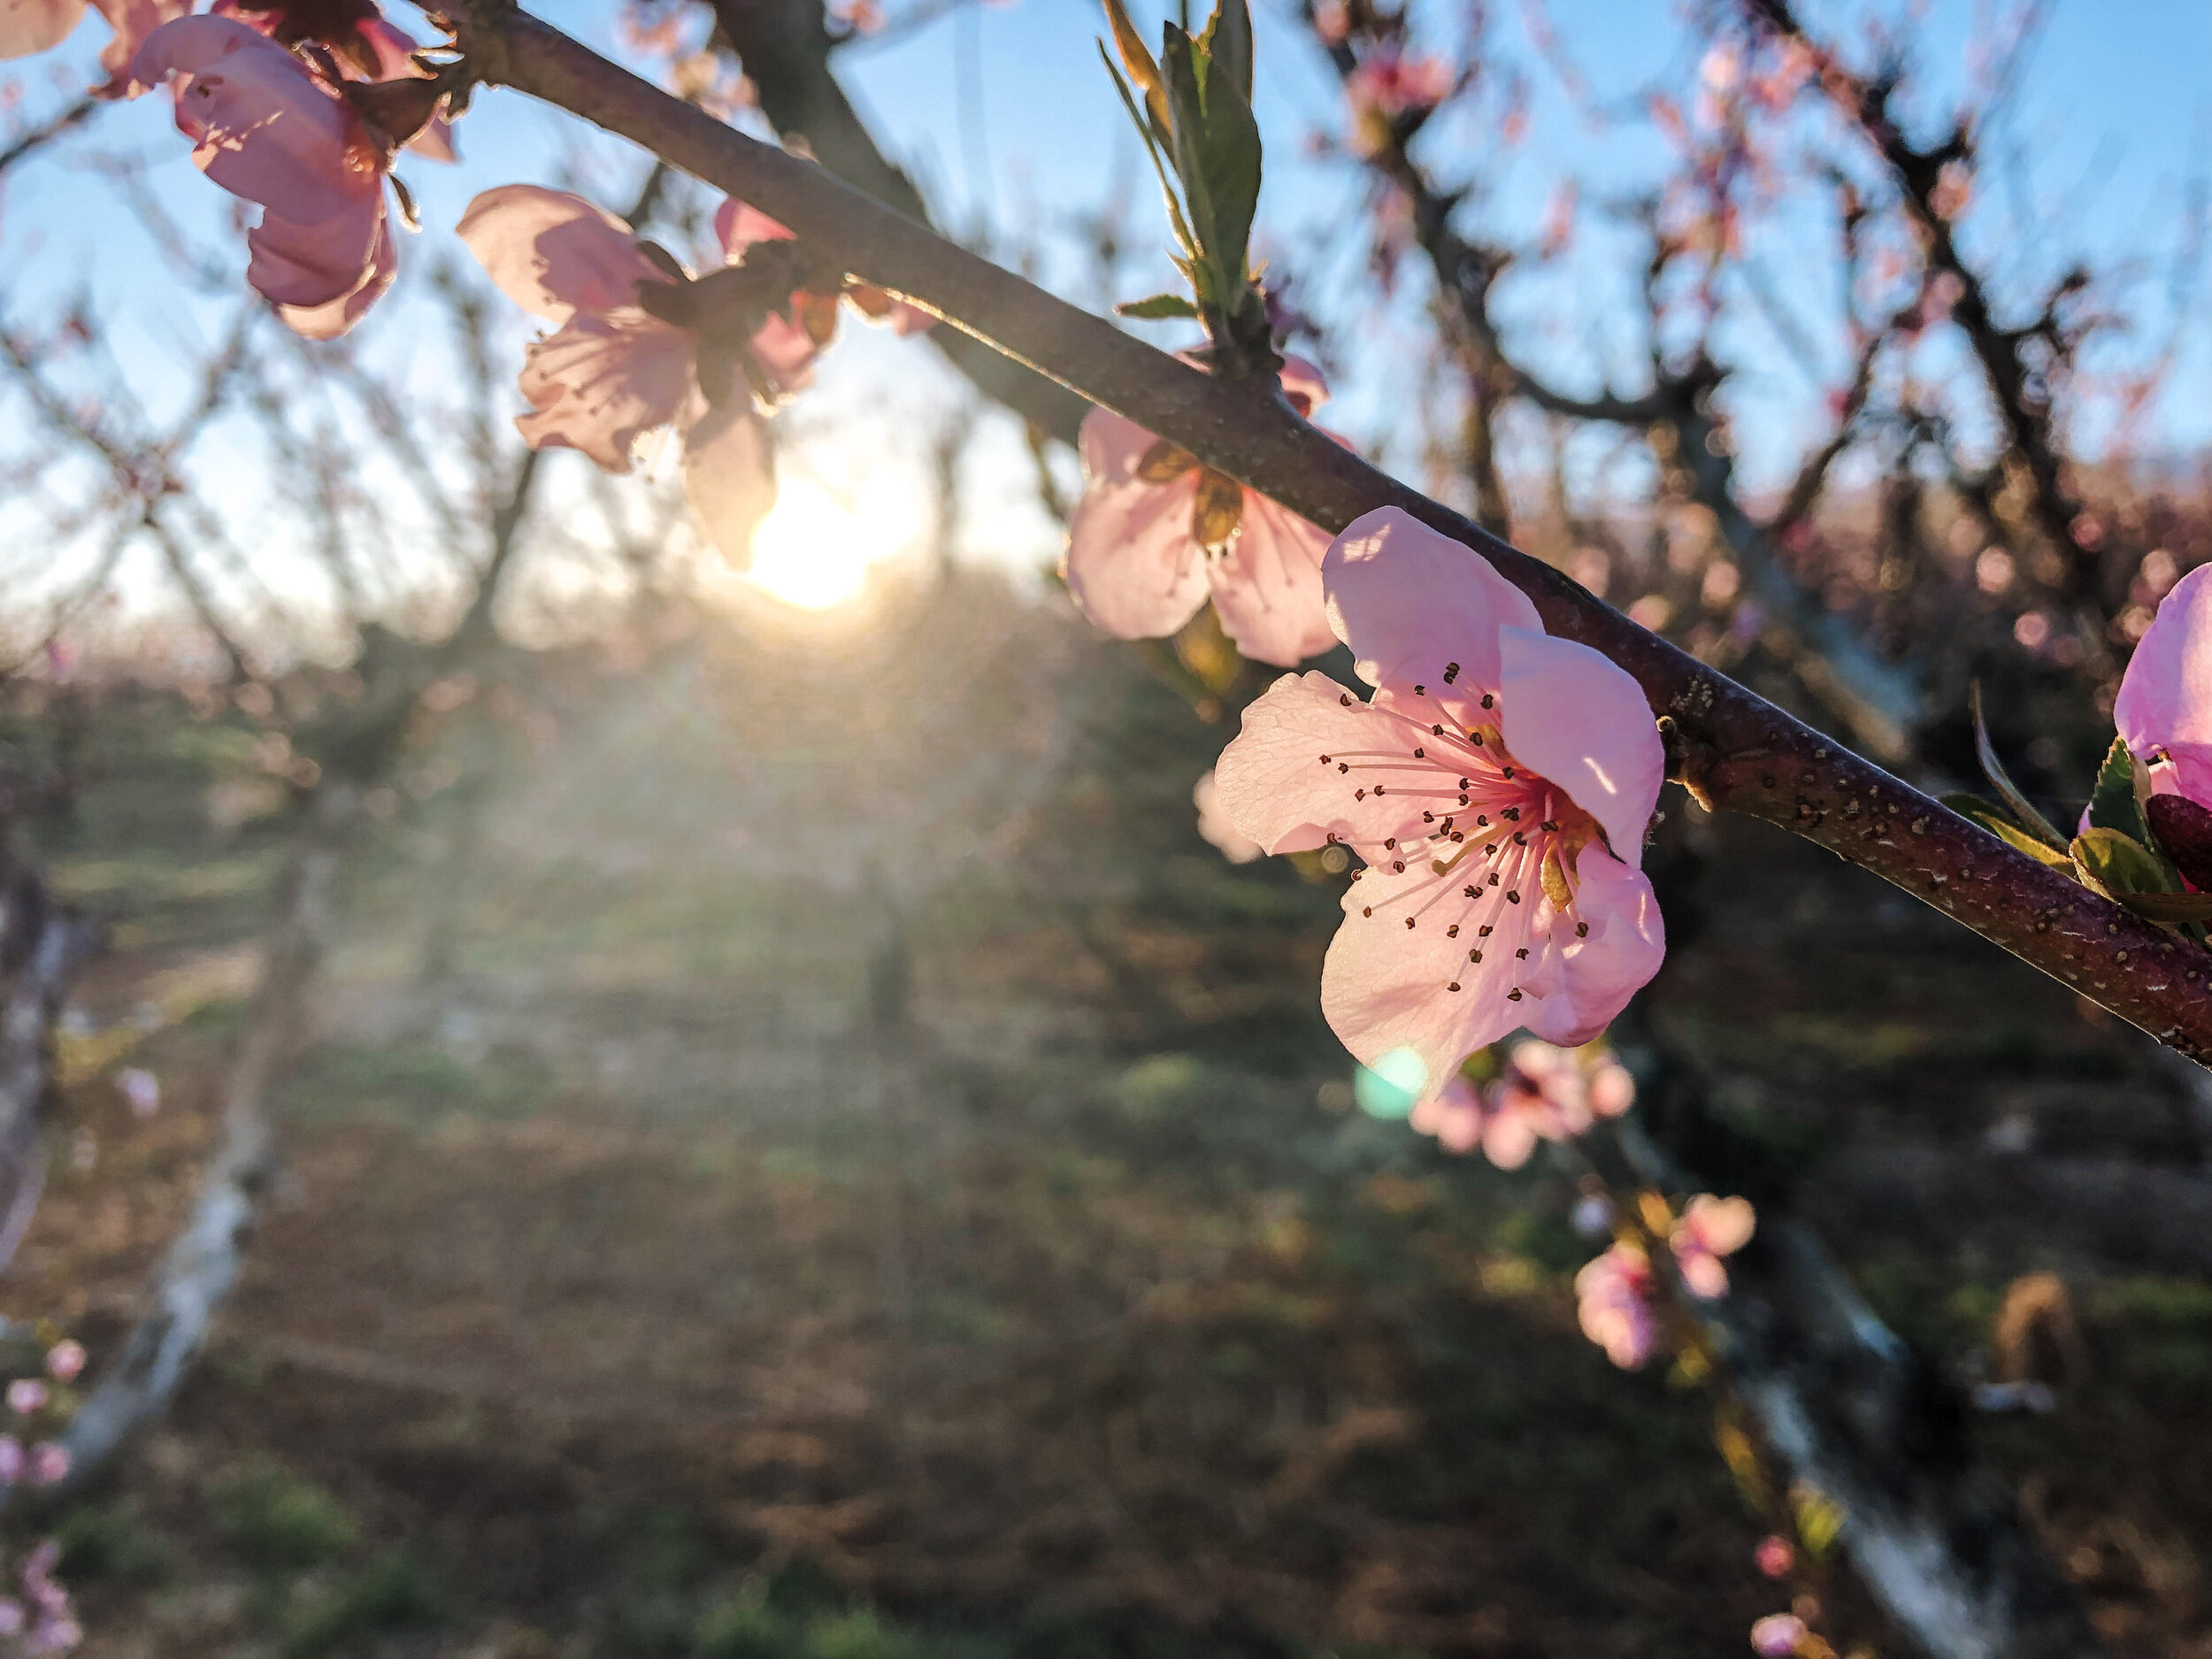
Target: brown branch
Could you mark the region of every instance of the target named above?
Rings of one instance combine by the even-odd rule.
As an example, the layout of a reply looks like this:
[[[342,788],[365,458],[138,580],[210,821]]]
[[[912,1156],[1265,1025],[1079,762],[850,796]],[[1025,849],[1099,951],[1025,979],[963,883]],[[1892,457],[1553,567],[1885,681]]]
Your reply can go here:
[[[490,0],[474,0],[460,25],[461,43],[481,76],[540,97],[636,142],[717,188],[754,203],[861,276],[929,308],[1011,357],[1164,437],[1325,527],[1339,529],[1368,511],[1394,506],[1479,551],[1532,599],[1548,630],[1598,649],[1638,680],[1669,738],[1672,773],[1710,805],[1745,811],[1786,827],[1881,875],[2185,1053],[2212,1058],[2212,956],[2031,859],[1611,610],[1569,579],[1370,465],[1307,424],[1268,388],[1197,372],[928,231],[802,159],[733,131],[533,18]]]

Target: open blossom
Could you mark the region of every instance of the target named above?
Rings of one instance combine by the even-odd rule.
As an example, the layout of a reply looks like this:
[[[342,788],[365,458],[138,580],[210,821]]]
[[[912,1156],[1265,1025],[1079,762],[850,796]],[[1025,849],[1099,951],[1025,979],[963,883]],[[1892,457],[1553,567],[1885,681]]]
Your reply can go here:
[[[1333,625],[1374,695],[1363,703],[1321,673],[1284,676],[1251,707],[1216,770],[1221,801],[1240,829],[1272,853],[1345,844],[1368,864],[1353,878],[1323,972],[1322,1008],[1333,1030],[1363,1064],[1408,1049],[1423,1063],[1429,1094],[1473,1050],[1522,1027],[1554,1044],[1579,1045],[1598,1034],[1663,962],[1663,928],[1640,856],[1664,767],[1655,721],[1634,680],[1592,649],[1545,634],[1532,603],[1479,556],[1390,508],[1356,520],[1328,551],[1322,572]]]
[[[1576,1279],[1578,1322],[1585,1335],[1602,1348],[1616,1365],[1631,1370],[1644,1364],[1656,1344],[1657,1325],[1652,1302],[1653,1280],[1649,1262],[1642,1251],[1629,1244],[1617,1244],[1583,1267]]]
[[[136,53],[130,73],[150,86],[174,74],[177,124],[195,142],[194,160],[219,186],[264,208],[261,222],[249,233],[249,284],[276,304],[284,322],[308,339],[333,339],[350,329],[390,285],[396,272],[396,250],[386,210],[388,149],[333,87],[298,56],[251,27],[231,19],[205,15],[178,18],[152,31]]]
[[[1696,1295],[1709,1300],[1724,1294],[1729,1283],[1721,1258],[1740,1250],[1750,1239],[1755,1228],[1755,1212],[1749,1202],[1740,1197],[1720,1198],[1704,1193],[1690,1199],[1672,1232],[1669,1241],[1685,1285]]]
[[[699,334],[647,310],[641,293],[654,285],[673,296],[686,276],[672,259],[641,242],[626,223],[576,195],[511,184],[477,196],[457,227],[462,238],[509,297],[556,328],[528,349],[519,385],[534,409],[516,423],[530,446],[577,448],[610,472],[627,472],[637,440],[649,431],[671,426],[686,432],[686,488],[710,537],[730,557],[743,557],[754,526],[773,499],[772,465],[764,424],[752,408],[750,389],[726,379],[710,399],[701,381]],[[780,377],[803,373],[806,359],[781,357],[769,372]]]
[[[1751,1647],[1763,1659],[1786,1659],[1797,1651],[1809,1632],[1802,1620],[1791,1614],[1777,1614],[1763,1617],[1755,1623],[1750,1631]]]
[[[840,295],[796,291],[790,296],[791,318],[772,315],[751,343],[756,356],[774,368],[787,360],[795,363],[794,373],[802,375],[816,353],[834,337]],[[718,210],[713,226],[726,260],[741,262],[747,249],[762,242],[795,239],[793,233],[780,222],[748,204],[731,198]],[[842,296],[870,322],[888,324],[896,334],[904,337],[933,328],[938,319],[926,311],[891,296],[874,286],[850,280],[843,286]],[[800,380],[792,377],[785,384],[795,390]]]
[[[2149,798],[2146,808],[2151,826],[2181,872],[2199,889],[2212,890],[2212,565],[2188,572],[2168,592],[2125,668],[2113,712],[2119,734],[2138,763],[2148,766]]]
[[[375,0],[215,0],[210,14],[234,18],[288,48],[311,43],[326,49],[326,62],[349,81],[373,83],[428,81],[434,73],[413,60],[420,43],[383,18]],[[432,114],[405,142],[405,148],[434,160],[456,161],[449,120],[441,112]]]
[[[1394,46],[1379,46],[1366,53],[1344,80],[1344,88],[1352,116],[1351,139],[1356,150],[1371,156],[1388,146],[1396,125],[1408,116],[1432,111],[1452,95],[1455,76],[1448,64],[1436,57],[1409,54]]]
[[[1245,656],[1285,667],[1330,649],[1335,642],[1325,606],[1320,565],[1330,541],[1326,533],[1263,495],[1204,466],[1187,452],[1108,411],[1093,410],[1079,433],[1087,488],[1071,520],[1064,572],[1075,601],[1093,624],[1117,638],[1157,638],[1176,634],[1211,596],[1224,629]],[[1281,372],[1285,396],[1309,415],[1326,396],[1325,382],[1312,365],[1290,357]]]
[[[1211,770],[1202,775],[1193,788],[1193,801],[1198,815],[1197,826],[1200,835],[1218,850],[1229,864],[1241,865],[1264,856],[1259,845],[1240,833],[1219,805],[1215,774]]]
[[[1417,1131],[1434,1135],[1445,1150],[1462,1154],[1479,1146],[1490,1161],[1501,1169],[1514,1170],[1525,1164],[1539,1140],[1562,1141],[1586,1132],[1598,1117],[1617,1117],[1632,1104],[1635,1084],[1628,1072],[1602,1051],[1593,1056],[1532,1039],[1513,1046],[1504,1074],[1478,1087],[1455,1071],[1434,1094],[1417,1102],[1409,1121]]]

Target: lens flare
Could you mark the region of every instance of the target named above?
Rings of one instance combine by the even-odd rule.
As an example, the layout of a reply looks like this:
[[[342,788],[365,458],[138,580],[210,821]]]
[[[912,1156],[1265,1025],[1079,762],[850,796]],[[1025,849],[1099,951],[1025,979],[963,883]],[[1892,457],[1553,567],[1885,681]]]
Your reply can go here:
[[[844,603],[862,590],[872,565],[896,555],[911,541],[921,527],[913,503],[901,493],[887,488],[866,488],[843,497],[811,479],[788,478],[780,488],[775,504],[756,530],[748,580],[771,595],[800,609],[823,611]]]

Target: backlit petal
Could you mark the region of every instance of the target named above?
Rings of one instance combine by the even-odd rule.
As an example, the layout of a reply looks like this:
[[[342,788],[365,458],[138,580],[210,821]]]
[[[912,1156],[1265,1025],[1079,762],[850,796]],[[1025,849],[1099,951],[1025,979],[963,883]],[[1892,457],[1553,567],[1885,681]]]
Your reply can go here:
[[[1354,650],[1356,672],[1366,682],[1440,685],[1450,663],[1461,664],[1453,684],[1496,689],[1500,675],[1498,629],[1509,626],[1541,632],[1532,603],[1479,555],[1391,507],[1357,518],[1337,540],[1324,560],[1323,577],[1335,633]]]
[[[666,280],[641,251],[628,225],[579,196],[529,185],[509,185],[481,193],[471,204],[456,229],[501,289],[524,309],[559,325],[578,315],[601,315],[634,306],[638,281]]]
[[[1224,628],[1245,657],[1286,668],[1336,646],[1322,588],[1320,563],[1331,541],[1327,533],[1254,491],[1246,490],[1240,532],[1225,554],[1207,563],[1207,576]]]
[[[1074,601],[1095,626],[1118,638],[1164,637],[1180,628],[1204,602],[1210,588],[1202,555],[1190,535],[1194,473],[1160,484],[1137,478],[1136,465],[1156,440],[1119,416],[1094,409],[1083,422],[1080,445],[1088,483],[1071,521],[1064,572]]]
[[[1643,840],[1664,775],[1664,753],[1655,719],[1640,688],[1631,676],[1589,647],[1517,626],[1501,629],[1502,733],[1512,757],[1562,787],[1601,826],[1617,856],[1632,865],[1640,865]]]

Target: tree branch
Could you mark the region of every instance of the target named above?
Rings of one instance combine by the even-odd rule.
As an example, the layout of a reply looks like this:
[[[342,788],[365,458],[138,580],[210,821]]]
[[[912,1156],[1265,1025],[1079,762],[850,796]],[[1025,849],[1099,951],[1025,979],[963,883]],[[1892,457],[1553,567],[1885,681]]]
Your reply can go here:
[[[534,19],[493,0],[472,0],[459,23],[460,42],[482,77],[541,97],[633,141],[717,188],[753,203],[866,279],[926,306],[1016,359],[1158,434],[1325,528],[1340,529],[1367,511],[1392,505],[1479,551],[1532,599],[1548,630],[1596,648],[1635,677],[1665,726],[1673,774],[1709,804],[1750,813],[1790,829],[1881,875],[2185,1054],[2212,1058],[2212,956],[2032,860],[1611,610],[1567,578],[1378,470],[1312,428],[1268,388],[1194,371],[901,216],[807,162],[726,127]]]

